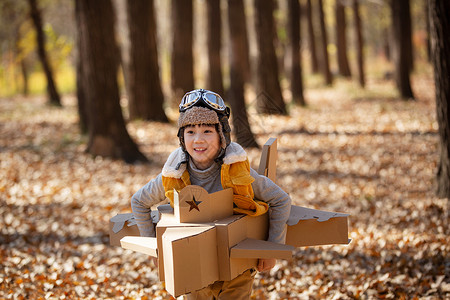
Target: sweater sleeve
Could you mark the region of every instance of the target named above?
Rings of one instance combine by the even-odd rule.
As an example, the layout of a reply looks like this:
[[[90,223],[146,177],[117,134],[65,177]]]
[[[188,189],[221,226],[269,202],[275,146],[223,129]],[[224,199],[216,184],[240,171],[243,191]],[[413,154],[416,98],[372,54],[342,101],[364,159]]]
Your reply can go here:
[[[160,173],[156,178],[150,181],[135,193],[132,197],[131,201],[131,205],[132,211],[136,220],[141,236],[148,236],[146,237],[156,236],[151,217],[151,207],[165,199],[165,193],[164,188],[162,182],[162,176]]]
[[[288,194],[285,192],[277,185],[273,181],[266,177],[258,174],[255,170],[251,169],[251,176],[256,180],[251,184],[255,195],[255,199],[266,202],[269,206],[269,218],[270,220],[268,241],[279,243],[285,243],[287,225],[286,224],[290,214],[291,204],[291,200]]]

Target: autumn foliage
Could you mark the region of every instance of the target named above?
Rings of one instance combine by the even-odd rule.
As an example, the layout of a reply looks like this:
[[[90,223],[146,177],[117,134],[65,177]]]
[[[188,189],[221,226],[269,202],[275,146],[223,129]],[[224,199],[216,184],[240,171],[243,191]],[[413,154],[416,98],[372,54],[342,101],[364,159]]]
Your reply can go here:
[[[250,102],[249,120],[260,145],[270,137],[278,137],[278,184],[290,194],[296,205],[350,213],[349,234],[353,241],[347,246],[299,248],[293,261],[280,261],[270,273],[257,275],[253,295],[255,299],[386,299],[450,298],[450,273],[448,227],[448,200],[434,197],[434,188],[438,138],[432,79],[422,77],[412,79],[417,102],[403,102],[386,91],[393,83],[369,81],[367,90],[363,91],[348,83],[337,82],[337,87],[306,90],[309,107],[290,107],[290,116],[259,116]],[[128,130],[152,163],[129,166],[123,162],[93,157],[85,153],[86,138],[79,133],[75,99],[65,96],[63,108],[49,107],[42,98],[18,98],[0,100],[0,299],[78,298],[97,299],[113,298],[170,299],[162,283],[158,283],[156,267],[149,257],[108,245],[108,219],[119,212],[129,211],[131,195],[149,180],[158,174],[168,154],[177,147],[176,125],[138,121],[128,124]],[[257,166],[260,151],[252,148],[249,152],[252,165]]]

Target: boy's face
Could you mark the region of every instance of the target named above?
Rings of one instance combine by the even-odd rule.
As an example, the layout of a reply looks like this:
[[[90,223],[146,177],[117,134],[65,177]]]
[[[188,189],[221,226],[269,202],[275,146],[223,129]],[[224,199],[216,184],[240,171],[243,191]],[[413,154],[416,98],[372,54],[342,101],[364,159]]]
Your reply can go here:
[[[212,165],[220,150],[220,137],[216,129],[215,125],[196,125],[194,126],[187,126],[184,131],[184,138],[185,146],[187,151],[191,157],[196,167],[201,170],[206,169]]]

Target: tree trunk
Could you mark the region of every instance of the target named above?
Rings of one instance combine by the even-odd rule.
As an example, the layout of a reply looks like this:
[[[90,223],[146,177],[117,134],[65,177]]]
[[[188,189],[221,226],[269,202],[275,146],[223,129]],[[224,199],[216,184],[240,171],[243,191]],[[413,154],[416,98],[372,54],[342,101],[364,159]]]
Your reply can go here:
[[[300,37],[300,9],[299,0],[288,0],[288,30],[290,41],[290,46],[289,48],[291,52],[290,56],[291,60],[290,73],[290,83],[293,103],[299,104],[306,107],[306,104],[303,93],[303,86],[301,60]]]
[[[206,0],[207,8],[207,19],[208,23],[207,30],[208,57],[209,65],[208,69],[207,88],[218,93],[222,96],[224,91],[222,79],[221,47],[221,28],[222,30],[221,21],[221,15],[220,0]]]
[[[20,30],[20,26],[17,26],[15,29],[16,34],[15,35],[14,45],[15,59],[19,61],[21,74],[23,82],[22,91],[23,96],[28,96],[29,92],[28,71],[28,67],[26,61],[26,57],[23,55],[21,55],[21,50],[19,45],[21,38]],[[16,17],[14,13],[13,17]]]
[[[129,163],[146,160],[145,156],[139,151],[136,145],[127,132],[120,105],[119,90],[117,82],[117,74],[119,62],[119,51],[114,36],[114,14],[111,0],[77,0],[79,15],[79,23],[80,44],[82,63],[82,80],[89,113],[88,122],[89,142],[86,150],[93,155],[122,159]]]
[[[77,35],[77,41],[76,48],[77,46],[76,69],[76,89],[78,109],[80,131],[84,134],[88,134],[89,118],[89,114],[87,106],[88,105],[86,97],[86,87],[84,86],[83,73],[83,65],[86,60],[83,56],[83,51],[82,46],[84,41],[81,35],[82,34],[81,30],[78,30]],[[83,17],[81,12],[82,6],[80,5],[80,1],[75,1],[75,16],[76,24],[77,28],[81,28],[82,24]]]
[[[335,12],[336,14],[336,34],[337,56],[338,66],[340,75],[346,77],[351,77],[351,73],[348,61],[347,52],[346,24],[345,7],[341,0],[336,0]]]
[[[193,60],[193,5],[192,0],[179,0],[171,2],[172,8],[172,21],[173,39],[171,65],[171,81],[172,90],[177,97],[190,90],[194,89]]]
[[[364,66],[363,45],[362,28],[360,15],[359,12],[359,0],[353,0],[352,6],[353,6],[354,17],[355,21],[355,32],[357,43],[356,41],[357,49],[357,59],[358,73],[359,83],[361,87],[365,87],[365,77]]]
[[[255,9],[255,18],[258,52],[257,75],[257,92],[258,112],[268,114],[287,114],[284,102],[282,96],[279,78],[277,59],[274,46],[274,35],[273,0],[267,1],[254,1]]]
[[[450,199],[450,41],[448,37],[450,36],[450,18],[448,13],[450,10],[450,1],[429,0],[429,12],[432,54],[434,70],[436,100],[437,120],[439,125],[440,148],[439,160],[437,174],[437,197],[444,198]]]
[[[327,52],[328,41],[327,32],[325,24],[325,19],[323,7],[323,0],[318,0],[318,5],[320,21],[321,36],[322,42],[322,54],[324,62],[322,67],[322,71],[327,85],[332,85],[332,81],[333,81],[330,69],[328,51]]]
[[[411,27],[409,7],[409,0],[391,0],[392,16],[392,21],[394,37],[394,51],[395,73],[397,87],[402,98],[406,100],[414,98],[410,83],[410,77],[411,65],[410,60],[411,48]]]
[[[117,41],[119,46],[120,54],[120,63],[119,72],[121,71],[123,78],[123,83],[125,91],[126,96],[130,102],[130,86],[129,73],[131,61],[131,47],[129,25],[128,21],[127,0],[112,0],[113,6],[114,11],[116,12],[115,23]],[[129,119],[131,114],[130,111],[130,104],[128,102],[128,107]]]
[[[432,63],[431,50],[431,41],[430,22],[429,5],[429,1],[427,0],[423,0],[424,8],[425,12],[426,26],[426,53],[428,62]]]
[[[306,9],[307,14],[308,34],[309,46],[311,58],[311,65],[312,71],[313,73],[317,73],[319,72],[319,68],[317,55],[316,48],[315,36],[314,31],[313,20],[312,5],[311,0],[307,0],[307,11]]]
[[[47,81],[47,92],[49,97],[49,101],[51,105],[61,106],[61,101],[59,93],[57,91],[55,82],[53,78],[53,74],[47,55],[45,48],[45,35],[43,31],[42,24],[42,20],[41,13],[38,7],[36,0],[28,0],[30,7],[30,13],[36,32],[36,38],[38,50],[38,55],[43,67],[44,71]]]
[[[28,96],[29,92],[29,87],[28,74],[28,70],[25,58],[23,58],[20,60],[21,72],[23,80],[23,87],[22,92],[24,96]]]
[[[384,54],[387,60],[387,61],[391,61],[391,44],[392,38],[391,40],[390,31],[389,32],[388,28],[384,28],[383,31],[383,36],[384,34],[383,41],[383,46]]]
[[[231,47],[230,56],[230,86],[226,97],[232,108],[232,113],[233,129],[236,142],[245,147],[259,147],[251,130],[248,119],[247,111],[245,103],[244,88],[244,82],[245,60],[248,55],[245,46],[241,45],[244,41],[242,36],[246,36],[246,28],[245,23],[238,20],[242,14],[244,7],[243,0],[228,0],[228,18],[230,42]]]
[[[163,108],[164,97],[161,86],[159,71],[158,58],[156,40],[156,23],[154,13],[154,5],[153,1],[143,0],[127,0],[127,14],[130,42],[130,61],[128,74],[129,76],[129,106],[131,119],[140,119],[152,121],[169,122]]]

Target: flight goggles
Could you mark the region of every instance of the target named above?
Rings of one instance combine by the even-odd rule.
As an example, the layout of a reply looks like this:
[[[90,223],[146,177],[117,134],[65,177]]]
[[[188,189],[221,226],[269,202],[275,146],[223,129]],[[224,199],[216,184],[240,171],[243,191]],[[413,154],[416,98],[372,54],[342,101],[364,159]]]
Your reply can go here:
[[[186,93],[183,97],[179,106],[179,112],[183,112],[190,108],[194,106],[204,106],[212,109],[218,112],[226,112],[227,108],[224,101],[220,95],[211,91],[203,89],[198,89]]]

